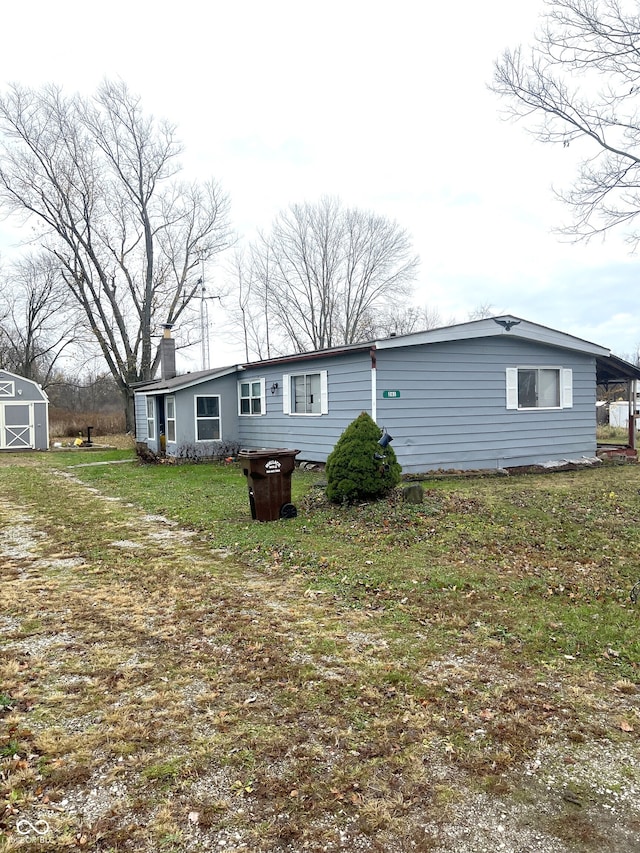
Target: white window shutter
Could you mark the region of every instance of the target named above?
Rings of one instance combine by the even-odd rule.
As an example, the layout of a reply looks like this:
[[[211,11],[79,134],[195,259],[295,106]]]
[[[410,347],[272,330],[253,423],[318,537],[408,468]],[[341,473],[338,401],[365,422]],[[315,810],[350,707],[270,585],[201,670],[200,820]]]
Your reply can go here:
[[[506,409],[518,409],[518,368],[506,368]]]
[[[572,369],[562,369],[562,403],[561,401],[562,408],[572,408],[573,406]]]
[[[266,382],[265,378],[260,378],[260,398],[261,414],[266,416]]]
[[[328,414],[328,374],[326,370],[320,372],[321,396],[321,414]]]
[[[290,375],[286,374],[282,377],[283,385],[283,391],[282,395],[283,403],[283,414],[291,414],[290,403]]]

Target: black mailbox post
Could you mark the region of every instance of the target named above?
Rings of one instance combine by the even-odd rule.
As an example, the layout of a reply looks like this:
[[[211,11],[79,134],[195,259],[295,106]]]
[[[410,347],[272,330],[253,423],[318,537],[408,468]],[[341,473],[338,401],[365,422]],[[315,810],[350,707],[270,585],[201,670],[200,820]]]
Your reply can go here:
[[[295,457],[300,450],[281,449],[241,450],[237,455],[242,464],[244,474],[247,478],[250,506],[252,518],[259,521],[271,521],[283,518],[294,518],[298,513],[291,501],[291,476],[295,466]]]

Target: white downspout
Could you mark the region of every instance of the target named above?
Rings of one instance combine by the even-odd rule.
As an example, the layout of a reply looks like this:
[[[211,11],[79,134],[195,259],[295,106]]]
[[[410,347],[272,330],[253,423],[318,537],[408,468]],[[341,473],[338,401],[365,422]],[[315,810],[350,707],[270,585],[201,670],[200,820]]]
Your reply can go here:
[[[377,381],[376,358],[375,348],[372,347],[370,351],[371,361],[371,416],[373,421],[377,423]]]
[[[632,450],[636,450],[636,407],[637,385],[637,380],[634,379],[629,382],[629,422],[628,441],[629,445]]]

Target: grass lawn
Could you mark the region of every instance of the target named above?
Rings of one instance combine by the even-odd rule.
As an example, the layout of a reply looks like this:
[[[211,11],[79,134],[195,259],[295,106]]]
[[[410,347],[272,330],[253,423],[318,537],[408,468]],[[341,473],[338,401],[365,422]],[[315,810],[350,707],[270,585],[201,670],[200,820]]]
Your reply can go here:
[[[295,471],[292,483],[298,518],[265,524],[251,522],[245,478],[237,465],[139,466],[129,451],[0,456],[0,557],[3,607],[0,616],[0,791],[4,800],[0,850],[183,851],[494,851],[640,851],[639,691],[640,611],[629,596],[639,577],[640,468],[634,464],[553,474],[428,480],[422,505],[403,504],[398,493],[379,503],[344,507],[327,505],[317,474]]]

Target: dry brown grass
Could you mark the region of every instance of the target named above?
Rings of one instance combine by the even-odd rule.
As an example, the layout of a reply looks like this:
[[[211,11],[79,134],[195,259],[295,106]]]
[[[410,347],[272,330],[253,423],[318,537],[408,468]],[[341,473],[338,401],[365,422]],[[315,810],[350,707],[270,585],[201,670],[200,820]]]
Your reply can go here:
[[[474,597],[461,590],[458,609],[425,597],[398,607],[398,618],[390,619],[377,592],[363,606],[316,588],[302,573],[284,566],[276,548],[268,568],[251,568],[218,549],[215,535],[177,529],[122,502],[107,500],[32,460],[22,469],[3,467],[0,512],[3,591],[1,682],[3,713],[1,735],[4,850],[43,849],[33,830],[19,836],[19,821],[47,821],[46,849],[52,853],[78,849],[142,853],[220,849],[252,851],[488,851],[504,851],[630,853],[638,840],[637,734],[640,729],[637,684],[626,677],[603,682],[566,662],[540,668],[518,657],[517,642],[507,631],[486,631],[473,614]],[[565,796],[568,783],[579,786],[579,804]],[[469,509],[459,498],[451,510]],[[449,645],[434,646],[434,634]]]
[[[92,434],[92,442],[98,446],[106,446],[122,450],[135,449],[135,438],[132,434],[122,433]],[[72,438],[67,434],[54,435],[50,439],[50,446],[52,447],[57,444],[67,447],[72,446],[74,439],[79,435],[76,433],[71,433]],[[86,440],[86,429],[80,437]]]
[[[124,413],[120,408],[107,411],[72,412],[50,406],[49,414],[50,430],[51,435],[59,436],[65,439],[75,438],[80,434],[86,437],[88,425],[92,427],[92,435],[96,438],[106,436],[123,435],[125,430],[125,418]]]

